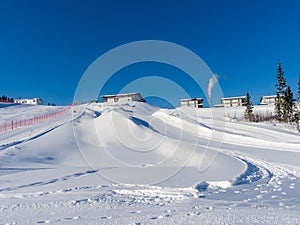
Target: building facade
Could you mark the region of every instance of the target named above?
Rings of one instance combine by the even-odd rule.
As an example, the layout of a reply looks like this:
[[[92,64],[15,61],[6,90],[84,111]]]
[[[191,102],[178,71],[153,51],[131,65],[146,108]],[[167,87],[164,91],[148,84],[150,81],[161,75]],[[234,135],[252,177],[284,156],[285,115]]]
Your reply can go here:
[[[14,100],[15,103],[24,104],[40,105],[43,105],[44,101],[40,98],[33,98],[31,99],[20,99]]]
[[[199,108],[203,108],[203,98],[192,98],[188,99],[182,99],[180,100],[180,104],[181,108],[183,106],[194,107]]]
[[[260,100],[260,105],[275,105],[276,99],[276,95],[271,95],[273,96],[262,96]]]
[[[140,93],[128,93],[124,94],[108,95],[104,95],[100,97],[102,98],[104,103],[117,103],[117,102],[121,103],[133,101],[141,102],[145,102],[145,101],[142,97]]]
[[[245,106],[246,104],[246,96],[237,96],[239,97],[235,97],[223,98],[221,99],[221,103],[223,106],[224,107],[232,107]]]

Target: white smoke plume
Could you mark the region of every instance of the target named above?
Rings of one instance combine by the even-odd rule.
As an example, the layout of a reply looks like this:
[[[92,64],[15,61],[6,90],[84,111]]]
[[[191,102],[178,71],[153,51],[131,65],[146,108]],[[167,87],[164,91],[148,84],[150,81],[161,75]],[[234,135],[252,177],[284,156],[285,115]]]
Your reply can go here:
[[[218,81],[219,77],[217,74],[213,74],[211,78],[210,77],[209,82],[207,90],[208,95],[209,99],[211,99],[212,91],[212,90],[214,86]]]

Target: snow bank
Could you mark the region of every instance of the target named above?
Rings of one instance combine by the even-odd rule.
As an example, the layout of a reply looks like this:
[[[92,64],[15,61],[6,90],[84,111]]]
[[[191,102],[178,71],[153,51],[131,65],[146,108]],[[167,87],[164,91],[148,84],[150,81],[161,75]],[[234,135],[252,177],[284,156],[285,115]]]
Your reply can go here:
[[[292,129],[268,123],[246,123],[241,120],[243,108],[221,109],[204,109],[180,108],[172,110],[160,109],[143,103],[113,104],[108,105],[99,103],[78,106],[64,115],[28,128],[15,130],[8,134],[0,134],[0,205],[1,223],[55,223],[59,224],[70,222],[77,224],[89,223],[108,224],[148,224],[152,223],[168,224],[173,223],[198,224],[200,220],[205,224],[244,223],[264,223],[268,224],[281,223],[294,224],[300,223],[299,211],[300,207],[299,189],[300,185],[300,168],[299,163],[300,149],[299,134]],[[0,109],[1,121],[17,118],[24,118],[60,110],[60,107],[35,106],[18,105]],[[263,111],[270,109],[259,107]]]

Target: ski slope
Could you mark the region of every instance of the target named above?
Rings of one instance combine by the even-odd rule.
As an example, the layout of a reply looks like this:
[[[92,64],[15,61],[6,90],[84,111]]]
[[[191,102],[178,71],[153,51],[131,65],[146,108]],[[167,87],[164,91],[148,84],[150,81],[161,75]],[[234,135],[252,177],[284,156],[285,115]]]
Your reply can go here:
[[[44,223],[59,224],[300,224],[300,135],[292,126],[273,123],[248,123],[243,121],[244,108],[193,109],[193,108],[162,109],[143,103],[132,103],[122,104],[104,104],[98,103],[76,106],[62,115],[31,126],[16,129],[0,134],[0,224],[40,224]],[[22,119],[62,110],[64,107],[14,105],[9,107],[0,108],[0,123],[16,119]],[[256,112],[272,112],[272,107],[255,107]]]

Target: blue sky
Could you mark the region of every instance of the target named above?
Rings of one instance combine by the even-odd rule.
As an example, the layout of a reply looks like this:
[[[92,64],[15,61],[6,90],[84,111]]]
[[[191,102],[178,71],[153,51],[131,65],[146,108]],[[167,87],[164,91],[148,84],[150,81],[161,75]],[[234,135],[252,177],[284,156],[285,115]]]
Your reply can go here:
[[[277,62],[281,60],[287,81],[295,94],[300,70],[300,2],[296,0],[265,0],[243,1],[239,0],[181,1],[93,1],[89,0],[59,1],[27,1],[1,0],[0,5],[0,95],[4,94],[14,98],[23,97],[42,97],[46,103],[69,104],[72,100],[79,80],[91,63],[101,55],[113,48],[129,42],[141,40],[162,40],[176,43],[189,49],[201,57],[213,71],[219,75],[219,83],[225,96],[244,95],[247,89],[256,103],[260,96],[274,94],[274,89]],[[154,74],[171,73],[173,69],[163,66],[146,64],[137,66],[138,74],[147,74],[151,70]],[[122,89],[122,85],[126,84],[126,75],[119,79],[114,78],[114,84],[106,84],[105,92],[111,92]],[[202,94],[193,85],[185,82],[181,84],[190,90],[192,97],[197,97]],[[124,68],[124,73],[129,76],[136,71],[132,68]]]

